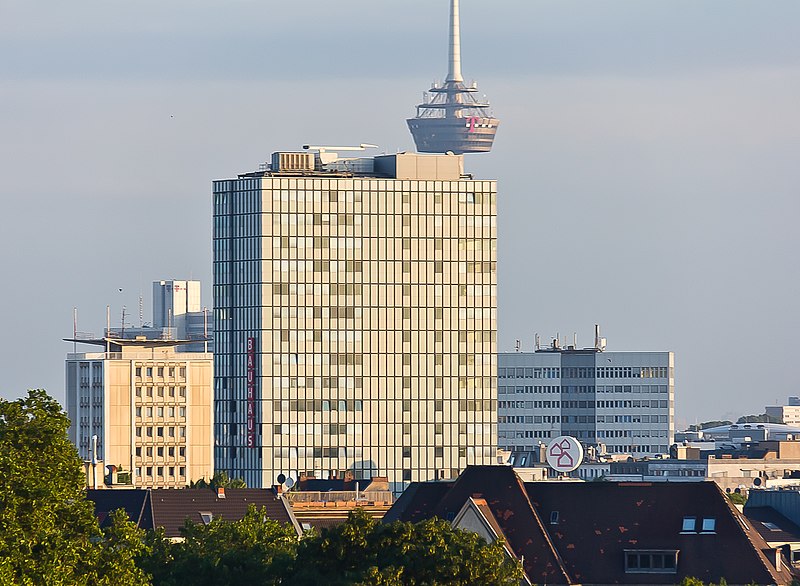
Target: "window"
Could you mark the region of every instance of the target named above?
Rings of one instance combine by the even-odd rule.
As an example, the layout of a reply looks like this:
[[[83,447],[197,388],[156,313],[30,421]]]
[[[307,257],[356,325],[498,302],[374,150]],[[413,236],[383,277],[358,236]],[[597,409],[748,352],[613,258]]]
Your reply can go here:
[[[210,512],[206,512],[200,511],[202,512],[198,512],[202,521],[204,525],[208,525],[213,519],[213,514]]]
[[[695,532],[696,528],[696,517],[683,517],[682,528],[682,532]]]
[[[412,477],[410,469],[403,469],[402,472],[402,477],[403,481],[410,482]]]
[[[702,533],[715,533],[715,518],[702,518]]]
[[[550,517],[550,524],[553,525],[557,525],[559,522],[559,511],[552,511]]]
[[[409,447],[403,447],[402,450],[402,457],[405,458],[411,458],[411,448]]]
[[[678,550],[625,550],[625,573],[650,573],[673,574],[677,573],[677,562]]]

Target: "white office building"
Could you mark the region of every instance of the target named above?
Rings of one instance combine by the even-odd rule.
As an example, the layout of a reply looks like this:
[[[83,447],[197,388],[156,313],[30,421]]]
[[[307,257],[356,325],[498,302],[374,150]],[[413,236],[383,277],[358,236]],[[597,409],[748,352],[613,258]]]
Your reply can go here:
[[[674,434],[674,356],[672,352],[608,352],[597,348],[577,349],[573,347],[562,348],[556,346],[534,352],[500,353],[498,357],[498,439],[500,448],[514,452],[526,451],[533,452],[536,446],[560,435],[574,436],[587,446],[596,446],[600,453],[627,454],[637,457],[668,453]]]
[[[497,447],[496,376],[495,181],[476,180],[463,172],[463,156],[400,154],[343,160],[322,151],[274,153],[270,169],[214,182],[215,432],[217,467],[255,487],[273,485],[280,474],[296,478],[301,474],[323,478],[352,472],[356,478],[387,476],[393,490],[400,491],[408,482],[452,477],[469,464],[493,464]]]

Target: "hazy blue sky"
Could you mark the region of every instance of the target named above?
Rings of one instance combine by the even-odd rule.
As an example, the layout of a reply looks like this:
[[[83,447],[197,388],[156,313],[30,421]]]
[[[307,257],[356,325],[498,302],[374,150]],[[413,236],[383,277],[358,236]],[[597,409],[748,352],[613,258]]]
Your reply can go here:
[[[550,0],[462,0],[463,66],[465,77],[477,79],[502,122],[493,153],[467,157],[467,168],[478,176],[499,179],[499,333],[501,350],[511,350],[516,339],[531,350],[534,334],[578,336],[581,344],[590,344],[594,322],[601,324],[612,350],[675,350],[676,398],[679,423],[754,412],[800,391],[793,367],[800,334],[800,265],[797,261],[800,171],[800,3],[795,0],[761,2],[729,0]],[[29,387],[44,387],[63,400],[63,357],[72,346],[59,340],[72,332],[72,306],[79,307],[79,330],[101,332],[108,303],[117,323],[123,303],[137,323],[137,296],[154,278],[202,278],[206,303],[211,305],[210,181],[253,169],[274,150],[317,144],[375,143],[388,151],[413,147],[404,123],[430,82],[446,74],[447,0],[210,1],[0,0],[0,236],[3,321],[1,396],[16,397]]]

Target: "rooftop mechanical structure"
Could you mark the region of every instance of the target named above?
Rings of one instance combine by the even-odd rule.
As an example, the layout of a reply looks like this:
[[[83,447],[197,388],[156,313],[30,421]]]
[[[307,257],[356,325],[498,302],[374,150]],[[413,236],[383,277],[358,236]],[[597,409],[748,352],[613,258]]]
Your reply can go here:
[[[451,0],[449,44],[449,69],[447,77],[443,83],[434,83],[430,89],[424,93],[423,103],[417,106],[417,115],[407,120],[408,125],[416,144],[417,151],[427,153],[439,153],[452,152],[456,154],[486,152],[491,150],[499,121],[491,114],[489,101],[480,101],[477,96],[477,83],[465,85],[461,70],[459,0]]]

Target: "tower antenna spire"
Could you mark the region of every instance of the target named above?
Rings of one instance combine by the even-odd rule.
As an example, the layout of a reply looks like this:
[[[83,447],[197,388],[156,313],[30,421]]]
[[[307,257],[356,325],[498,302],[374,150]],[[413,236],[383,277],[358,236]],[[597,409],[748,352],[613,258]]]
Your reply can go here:
[[[450,13],[449,46],[449,69],[446,82],[463,82],[461,67],[460,21],[459,6],[459,0],[451,0]]]

